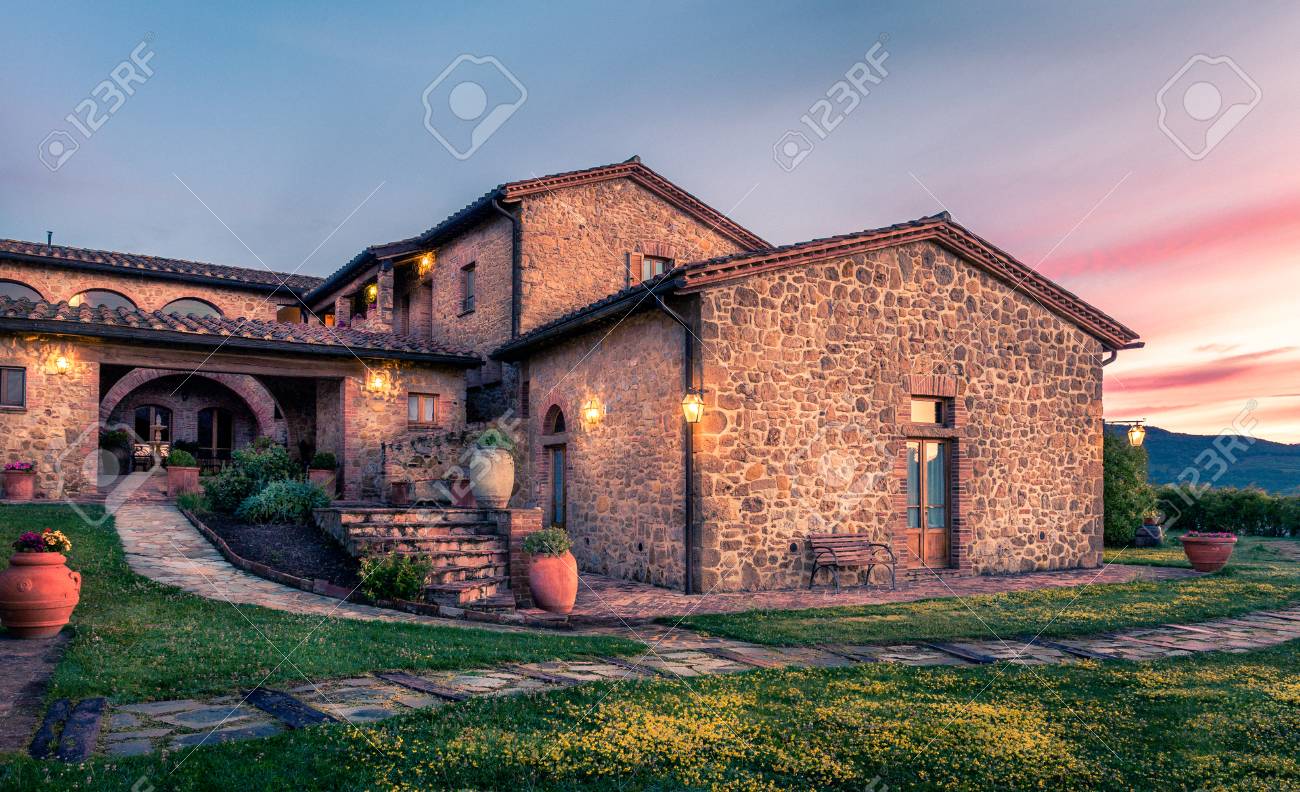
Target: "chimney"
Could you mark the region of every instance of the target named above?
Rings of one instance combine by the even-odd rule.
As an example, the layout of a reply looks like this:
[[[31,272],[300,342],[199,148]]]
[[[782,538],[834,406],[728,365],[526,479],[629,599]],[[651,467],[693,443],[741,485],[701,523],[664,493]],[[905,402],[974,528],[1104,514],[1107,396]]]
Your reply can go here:
[[[53,230],[47,230],[47,246],[52,246],[52,240]]]

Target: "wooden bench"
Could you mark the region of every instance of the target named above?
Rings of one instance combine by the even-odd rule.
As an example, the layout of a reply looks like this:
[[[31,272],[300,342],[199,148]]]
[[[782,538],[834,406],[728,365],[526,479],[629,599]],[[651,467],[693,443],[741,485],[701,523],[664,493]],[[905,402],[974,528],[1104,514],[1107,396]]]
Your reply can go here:
[[[839,569],[849,567],[865,567],[865,580],[869,583],[872,570],[878,566],[887,568],[890,575],[890,590],[896,589],[896,557],[888,545],[871,541],[869,536],[862,534],[810,534],[808,538],[813,554],[814,565],[809,579],[809,589],[812,589],[817,571],[828,568],[832,574],[836,592],[840,590]]]

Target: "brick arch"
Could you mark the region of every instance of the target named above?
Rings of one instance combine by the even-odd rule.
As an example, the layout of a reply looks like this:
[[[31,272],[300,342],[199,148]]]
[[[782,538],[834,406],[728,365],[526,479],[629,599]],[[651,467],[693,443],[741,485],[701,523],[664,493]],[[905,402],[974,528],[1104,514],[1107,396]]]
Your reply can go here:
[[[197,374],[182,370],[136,368],[117,381],[102,398],[99,410],[101,424],[105,424],[118,404],[128,395],[139,387],[162,377],[177,375],[189,375],[214,381],[229,389],[242,399],[258,423],[258,434],[269,433],[275,425],[275,409],[279,407],[274,397],[264,385],[249,375],[214,373]]]
[[[561,406],[557,403],[552,402],[543,415],[541,434],[546,435],[551,435],[559,433],[563,433],[567,431],[567,419]]]

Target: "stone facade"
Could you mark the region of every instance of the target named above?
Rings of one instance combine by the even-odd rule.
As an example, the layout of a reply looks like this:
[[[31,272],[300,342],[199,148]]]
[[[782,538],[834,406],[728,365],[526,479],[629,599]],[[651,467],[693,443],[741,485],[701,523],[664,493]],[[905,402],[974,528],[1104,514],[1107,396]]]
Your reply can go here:
[[[530,400],[527,434],[530,451],[523,480],[531,482],[531,502],[541,507],[548,525],[554,512],[549,490],[551,446],[566,446],[568,488],[567,528],[574,542],[573,552],[583,569],[675,588],[683,586],[683,441],[680,404],[682,381],[682,329],[660,313],[644,313],[628,318],[598,344],[599,335],[575,338],[531,359],[528,365]],[[591,399],[599,405],[603,417],[593,423],[583,420],[580,408]],[[566,432],[552,432],[546,417],[554,407],[563,412]]]
[[[88,289],[104,289],[123,294],[142,310],[159,311],[172,301],[183,298],[195,298],[213,304],[226,316],[275,321],[279,304],[289,299],[282,297],[270,297],[263,291],[166,280],[143,274],[119,274],[103,272],[91,272],[68,268],[50,267],[0,260],[0,280],[11,280],[26,284],[40,293],[46,301],[63,302]]]
[[[736,252],[743,249],[734,241],[631,180],[619,179],[551,191],[523,198],[519,215],[523,224],[522,256],[523,304],[521,333],[640,281],[640,272],[628,272],[629,254],[658,254],[680,264]]]

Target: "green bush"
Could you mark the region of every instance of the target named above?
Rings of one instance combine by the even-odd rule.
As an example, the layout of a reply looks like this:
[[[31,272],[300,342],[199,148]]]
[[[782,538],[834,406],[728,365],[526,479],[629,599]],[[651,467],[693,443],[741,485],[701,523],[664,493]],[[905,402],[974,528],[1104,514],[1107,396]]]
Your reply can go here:
[[[130,433],[125,429],[119,429],[99,433],[99,446],[104,449],[111,450],[126,450],[131,448],[132,445]]]
[[[564,529],[556,526],[535,532],[526,537],[523,543],[523,549],[527,552],[534,555],[562,555],[571,549],[571,541]]]
[[[431,564],[421,557],[394,555],[363,559],[360,570],[362,579],[360,589],[367,596],[374,600],[384,599],[415,600],[419,598],[424,586]]]
[[[328,506],[330,502],[328,495],[317,485],[300,481],[278,481],[270,484],[246,498],[237,508],[235,516],[245,521],[262,524],[305,523],[310,521],[313,509]]]
[[[169,455],[167,461],[169,466],[182,467],[196,467],[198,464],[196,458],[190,453],[182,449],[173,449]]]
[[[335,455],[329,452],[316,452],[312,458],[310,468],[318,470],[336,470],[337,466],[337,461]]]
[[[1109,546],[1125,546],[1131,544],[1144,516],[1156,506],[1154,490],[1147,482],[1148,457],[1145,448],[1131,446],[1124,435],[1106,432],[1104,436],[1104,541]]]
[[[1169,523],[1175,528],[1205,531],[1223,531],[1241,534],[1279,537],[1300,535],[1300,496],[1272,495],[1258,488],[1209,488],[1198,490],[1192,487],[1166,485],[1157,489],[1156,495],[1160,508],[1173,519]]]
[[[207,504],[203,496],[196,492],[190,492],[186,491],[179,494],[176,499],[177,506],[193,513],[200,513],[208,511]]]
[[[204,493],[212,509],[220,513],[231,514],[249,497],[264,490],[270,484],[280,481],[298,480],[302,478],[301,467],[290,458],[286,449],[264,438],[259,438],[251,447],[234,452],[231,463],[222,472],[203,481]]]

